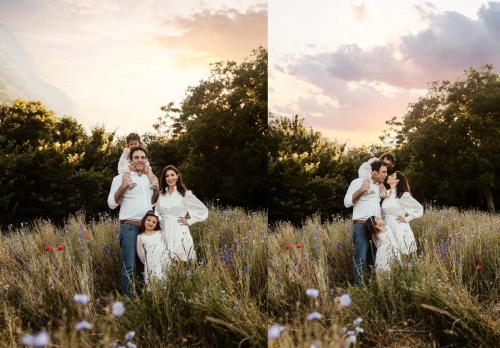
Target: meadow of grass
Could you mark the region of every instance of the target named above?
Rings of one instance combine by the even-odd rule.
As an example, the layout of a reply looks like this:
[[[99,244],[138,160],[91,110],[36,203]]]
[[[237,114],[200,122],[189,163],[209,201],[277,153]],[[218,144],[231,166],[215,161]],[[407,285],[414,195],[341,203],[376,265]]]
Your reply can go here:
[[[268,264],[268,309],[271,320],[276,325],[269,341],[269,347],[346,347],[356,340],[355,345],[370,347],[497,347],[500,337],[500,216],[477,212],[460,212],[454,209],[440,209],[429,208],[423,217],[411,222],[418,244],[418,254],[407,263],[395,264],[391,273],[372,278],[365,287],[355,288],[347,283],[352,280],[352,261],[353,247],[350,221],[343,220],[322,224],[316,219],[311,219],[300,229],[285,223],[277,225],[268,238],[269,255]],[[340,300],[342,295],[349,295],[353,303],[343,306]],[[306,296],[306,289],[319,289],[319,296]],[[316,311],[321,315],[320,319],[308,320],[308,315]]]
[[[267,291],[267,217],[265,213],[248,214],[238,209],[223,210],[211,207],[208,221],[190,227],[197,248],[198,262],[187,267],[172,267],[165,282],[151,284],[151,288],[131,298],[123,298],[116,293],[119,287],[120,248],[117,239],[117,225],[115,220],[104,218],[98,223],[85,224],[83,215],[71,217],[63,227],[57,228],[49,222],[39,221],[31,225],[5,234],[0,240],[0,347],[20,347],[23,335],[45,331],[50,335],[51,346],[64,347],[107,347],[126,344],[125,334],[134,330],[135,336],[127,345],[140,347],[223,346],[266,346],[268,320],[265,310]],[[112,304],[121,301],[126,309],[123,315],[113,315]],[[76,325],[84,319],[93,327],[77,332]],[[88,304],[76,303],[74,294],[88,295]]]

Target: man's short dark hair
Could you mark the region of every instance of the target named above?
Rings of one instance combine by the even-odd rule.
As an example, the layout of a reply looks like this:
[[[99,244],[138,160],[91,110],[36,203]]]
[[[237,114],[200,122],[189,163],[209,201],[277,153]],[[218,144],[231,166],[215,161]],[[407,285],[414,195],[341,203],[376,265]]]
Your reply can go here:
[[[126,138],[127,145],[130,141],[135,140],[136,140],[140,143],[138,144],[141,144],[140,136],[136,133],[130,133]]]
[[[395,164],[395,155],[394,155],[390,153],[386,153],[384,154],[380,157],[380,161],[384,161],[382,160],[387,159],[390,161],[394,164]]]
[[[147,159],[147,151],[145,147],[141,145],[136,147],[131,148],[129,157],[130,161],[132,161],[134,152],[139,151],[139,150],[144,152]]]
[[[379,172],[381,167],[384,166],[385,166],[385,164],[379,160],[378,160],[371,162],[371,167],[372,171],[376,171]]]

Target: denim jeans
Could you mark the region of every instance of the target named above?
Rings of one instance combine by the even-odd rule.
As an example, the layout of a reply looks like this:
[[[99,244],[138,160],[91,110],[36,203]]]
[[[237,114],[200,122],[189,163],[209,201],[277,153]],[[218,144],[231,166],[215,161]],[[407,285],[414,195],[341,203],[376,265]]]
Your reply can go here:
[[[364,282],[364,276],[366,276],[367,272],[371,272],[373,268],[376,250],[375,247],[365,232],[365,224],[352,224],[352,231],[353,239],[355,250],[353,271],[354,285],[357,287],[361,286]]]
[[[136,248],[137,235],[139,234],[139,226],[128,224],[120,224],[120,244],[122,251],[121,281],[121,294],[124,296],[131,296],[132,284],[135,274],[140,277],[140,269],[144,269],[142,263],[137,255]]]

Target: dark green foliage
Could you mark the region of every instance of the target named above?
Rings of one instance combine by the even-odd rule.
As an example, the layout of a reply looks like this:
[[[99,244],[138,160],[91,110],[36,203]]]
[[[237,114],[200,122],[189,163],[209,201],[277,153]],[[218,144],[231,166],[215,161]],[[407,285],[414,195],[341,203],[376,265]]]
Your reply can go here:
[[[397,127],[396,136],[397,152],[412,185],[412,192],[419,200],[434,200],[441,204],[465,207],[478,207],[495,212],[495,197],[499,197],[499,181],[500,163],[497,156],[500,151],[500,77],[489,64],[479,70],[471,69],[467,70],[464,77],[454,82],[445,81],[440,83],[433,83],[426,96],[421,98],[415,103],[410,105],[409,110],[401,122],[389,121],[390,125]]]
[[[240,64],[233,62],[215,64],[210,77],[194,87],[189,87],[186,97],[177,109],[172,102],[162,108],[165,114],[154,127],[159,134],[170,139],[168,143],[160,146],[154,143],[149,145],[155,153],[165,154],[160,161],[155,157],[153,165],[160,170],[165,165],[171,163],[179,165],[188,186],[202,199],[217,199],[223,205],[242,206],[254,209],[267,207],[267,187],[266,183],[267,153],[267,51],[261,48],[254,51],[250,59]]]
[[[94,128],[89,136],[77,122],[69,117],[58,118],[40,102],[30,102],[18,100],[11,105],[0,105],[0,220],[3,227],[40,218],[50,219],[59,223],[70,214],[84,209],[89,216],[95,216],[101,212],[106,211],[108,190],[115,171],[117,152],[112,145],[114,135],[106,133],[103,128]]]

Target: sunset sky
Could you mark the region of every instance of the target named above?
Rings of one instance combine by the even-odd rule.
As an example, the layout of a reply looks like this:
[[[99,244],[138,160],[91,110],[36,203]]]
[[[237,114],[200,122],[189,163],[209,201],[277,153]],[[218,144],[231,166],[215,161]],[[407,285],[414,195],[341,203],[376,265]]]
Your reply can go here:
[[[32,73],[65,94],[73,104],[71,108],[60,105],[53,105],[60,112],[72,114],[88,128],[103,123],[109,131],[115,130],[121,135],[134,131],[141,133],[152,130],[152,125],[161,114],[160,107],[171,101],[181,102],[189,85],[197,85],[200,80],[209,76],[209,64],[222,60],[232,60],[241,61],[259,46],[267,47],[267,2],[256,0],[175,1],[171,0],[45,0],[1,0],[0,5],[0,34],[8,38],[26,60]],[[14,51],[13,47],[0,42],[0,53],[7,57]]]
[[[303,1],[269,0],[269,110],[280,116],[300,115],[305,118],[306,124],[321,132],[324,136],[353,146],[374,144],[385,127],[384,121],[396,116],[400,117],[404,115],[410,102],[414,102],[425,93],[429,82],[440,80],[455,80],[469,67],[479,67],[485,63],[492,63],[497,72],[500,65],[500,2],[462,0],[414,1],[382,0],[361,1],[317,0]]]

